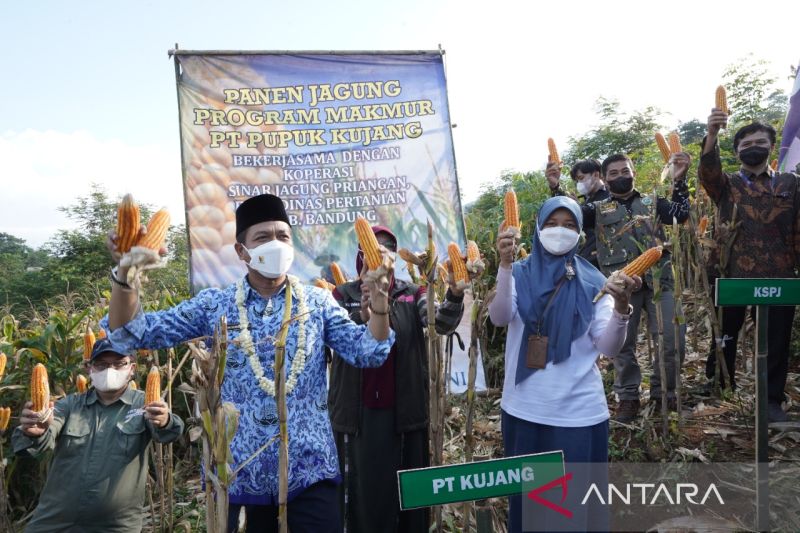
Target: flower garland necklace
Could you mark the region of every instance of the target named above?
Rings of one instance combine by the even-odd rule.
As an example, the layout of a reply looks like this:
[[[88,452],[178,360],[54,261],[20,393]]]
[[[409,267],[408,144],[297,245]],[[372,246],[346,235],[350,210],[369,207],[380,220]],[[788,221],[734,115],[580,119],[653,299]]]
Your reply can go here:
[[[262,366],[257,356],[253,339],[251,334],[245,301],[245,292],[244,279],[237,282],[236,299],[240,326],[239,343],[248,358],[251,369],[261,389],[269,395],[276,396],[275,382],[266,377]],[[306,363],[306,337],[305,324],[308,318],[308,313],[303,286],[295,276],[287,275],[287,279],[292,292],[296,295],[298,314],[298,341],[290,372],[286,381],[286,395],[290,394],[296,385],[299,376],[304,370]],[[288,324],[282,324],[284,326],[288,328]]]

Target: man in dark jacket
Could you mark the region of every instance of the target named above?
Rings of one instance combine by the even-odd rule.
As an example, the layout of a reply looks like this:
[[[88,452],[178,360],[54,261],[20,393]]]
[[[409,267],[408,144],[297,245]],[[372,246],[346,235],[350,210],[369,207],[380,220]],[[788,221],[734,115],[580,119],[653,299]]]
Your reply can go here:
[[[341,515],[349,533],[387,532],[427,532],[429,524],[428,509],[399,512],[396,471],[428,466],[429,380],[427,345],[423,330],[427,323],[427,296],[425,288],[394,278],[389,287],[390,323],[397,336],[386,362],[379,368],[356,369],[334,355],[331,367],[329,401],[331,420],[335,435],[343,481],[340,488]],[[360,279],[336,286],[334,297],[356,323],[363,323],[370,318],[369,295]],[[435,322],[436,332],[445,336],[455,330],[463,315],[463,292],[451,282],[444,301],[438,308]],[[374,225],[373,229],[380,244],[394,253],[397,249],[396,237],[388,228]],[[364,258],[359,251],[356,268],[361,273]]]
[[[739,129],[734,136],[733,147],[741,166],[737,173],[723,173],[717,139],[720,128],[727,126],[727,111],[715,107],[709,117],[698,174],[701,184],[714,202],[720,224],[715,230],[718,247],[712,253],[709,261],[717,276],[736,278],[796,278],[800,253],[800,192],[798,175],[792,172],[776,173],[769,166],[769,156],[776,142],[776,130],[767,124],[756,122]],[[784,390],[786,385],[792,328],[795,306],[769,306],[767,342],[768,350],[768,417],[771,422],[785,422],[788,418],[781,405],[785,399]],[[731,387],[735,387],[735,363],[738,333],[745,321],[745,307],[724,307],[722,315],[722,347]],[[737,225],[731,243],[721,242],[721,225]],[[713,378],[717,364],[715,348],[713,344],[707,362],[707,377]],[[722,265],[720,248],[730,246],[726,262]]]
[[[601,163],[595,159],[585,159],[577,162],[571,167],[570,176],[575,182],[579,197],[583,199],[581,204],[586,205],[609,198],[609,193],[601,177]],[[594,227],[584,228],[585,241],[579,249],[578,254],[591,262],[594,266],[599,268],[597,261],[597,255],[596,236]],[[571,196],[562,189],[560,182],[561,168],[557,162],[549,161],[546,170],[546,175],[552,196]]]

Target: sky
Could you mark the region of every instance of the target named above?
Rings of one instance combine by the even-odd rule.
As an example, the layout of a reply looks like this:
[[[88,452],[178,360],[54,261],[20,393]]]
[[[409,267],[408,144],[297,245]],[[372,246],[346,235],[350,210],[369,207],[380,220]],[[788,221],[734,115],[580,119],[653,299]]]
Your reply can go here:
[[[130,191],[142,202],[169,208],[175,221],[184,220],[174,66],[166,52],[171,48],[205,50],[421,50],[444,48],[457,171],[464,202],[475,200],[481,189],[507,170],[531,171],[545,167],[548,136],[566,149],[568,137],[586,132],[597,123],[593,105],[599,96],[617,98],[629,112],[652,104],[667,112],[668,127],[693,118],[706,120],[725,67],[748,55],[767,60],[787,94],[791,88],[790,67],[800,62],[800,49],[794,24],[800,17],[800,3],[780,0],[708,2],[576,1],[546,2],[405,0],[401,2],[331,1],[316,0],[212,2],[203,0],[154,2],[121,0],[116,2],[81,1],[8,2],[0,19],[0,214],[0,229],[39,247],[58,231],[74,225],[57,209],[88,193],[93,182],[100,185],[113,197]]]

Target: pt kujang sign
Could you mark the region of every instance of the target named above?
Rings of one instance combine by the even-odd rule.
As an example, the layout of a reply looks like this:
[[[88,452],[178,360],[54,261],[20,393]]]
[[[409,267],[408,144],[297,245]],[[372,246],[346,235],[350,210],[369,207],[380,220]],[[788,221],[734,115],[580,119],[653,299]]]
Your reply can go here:
[[[499,459],[402,471],[398,471],[398,480],[400,505],[403,510],[444,504],[520,494],[533,482],[543,484],[557,479],[565,475],[564,459],[561,450]]]

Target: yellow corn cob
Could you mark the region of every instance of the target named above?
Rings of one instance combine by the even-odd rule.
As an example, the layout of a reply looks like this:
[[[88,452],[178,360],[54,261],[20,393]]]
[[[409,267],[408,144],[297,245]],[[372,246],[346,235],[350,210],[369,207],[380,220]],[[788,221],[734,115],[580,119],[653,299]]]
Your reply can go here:
[[[359,216],[355,223],[355,231],[361,248],[364,254],[365,261],[369,270],[375,270],[382,264],[382,258],[377,239],[368,222],[363,217]]]
[[[133,199],[132,195],[126,194],[123,198],[122,202],[118,205],[117,214],[117,226],[116,230],[117,236],[117,250],[122,253],[128,252],[134,244],[139,236],[140,222],[140,213],[139,208]]]
[[[552,138],[548,138],[547,142],[548,146],[549,156],[549,162],[553,162],[560,165],[561,161],[554,141]]]
[[[4,374],[7,362],[7,357],[5,353],[0,353],[0,378],[1,380]]]
[[[11,407],[2,407],[0,410],[0,432],[4,432],[8,427],[10,421],[11,415]]]
[[[719,85],[716,90],[715,99],[715,107],[727,113],[729,113],[727,102],[726,90],[723,85]]]
[[[657,246],[647,250],[623,269],[623,273],[629,276],[640,276],[659,261],[662,255],[663,246]]]
[[[677,132],[670,132],[668,139],[669,148],[672,154],[675,154],[683,151],[682,144],[681,146],[680,138]]]
[[[770,165],[771,169],[774,171],[778,171],[778,161],[777,159],[773,159]]]
[[[148,405],[154,402],[160,401],[161,393],[161,380],[158,368],[154,365],[150,370],[147,377],[145,395],[144,405]]]
[[[10,407],[0,407],[0,432],[4,432],[8,427],[10,420],[11,415],[11,411]]]
[[[332,284],[326,280],[325,280],[321,278],[316,278],[314,281],[314,286],[331,291],[336,288],[336,285]]]
[[[330,265],[331,272],[335,283],[335,285],[340,285],[348,282],[347,280],[338,264],[333,261]]]
[[[82,375],[78,375],[76,379],[76,387],[79,393],[85,393],[88,387],[88,381],[86,377]]]
[[[505,193],[505,222],[508,228],[520,228],[518,203],[515,191],[510,190]]]
[[[136,245],[148,248],[157,251],[163,246],[170,223],[170,216],[168,211],[164,208],[156,212],[149,221],[147,227],[147,232],[137,241]]]
[[[467,261],[475,261],[480,259],[480,252],[478,247],[475,241],[469,240],[467,243]]]
[[[136,382],[135,381],[131,381],[130,383],[130,387],[134,390],[138,390],[138,386]]]
[[[508,222],[507,224],[506,220],[503,220],[500,226],[500,227],[499,231],[502,232],[506,231],[508,228]]]
[[[84,345],[83,360],[88,361],[91,357],[92,350],[94,345],[96,341],[96,338],[91,328],[87,325],[86,331],[84,335]]]
[[[703,216],[700,220],[698,225],[698,229],[697,230],[699,235],[703,235],[705,232],[707,228],[709,220],[707,216]]]
[[[655,139],[658,147],[661,153],[665,163],[668,163],[671,155],[671,151],[669,146],[665,138],[660,132],[655,132]]]
[[[461,282],[468,283],[468,275],[465,263],[461,255],[461,251],[459,247],[456,243],[452,242],[448,246],[448,254],[453,271],[454,279],[456,283]]]
[[[50,396],[48,376],[46,368],[43,364],[39,363],[34,367],[31,378],[31,400],[33,404],[33,411],[39,413],[45,410],[49,405]]]
[[[106,333],[104,329],[100,329],[97,334],[96,336],[96,340],[100,340],[101,339],[106,338]]]

